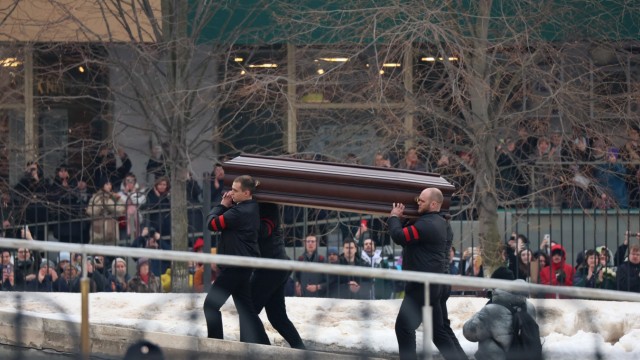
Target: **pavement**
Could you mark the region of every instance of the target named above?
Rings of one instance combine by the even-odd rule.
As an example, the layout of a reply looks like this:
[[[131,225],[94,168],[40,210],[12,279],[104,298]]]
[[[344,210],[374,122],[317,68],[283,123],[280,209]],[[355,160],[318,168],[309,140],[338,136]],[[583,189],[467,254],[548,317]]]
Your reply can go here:
[[[374,354],[346,354],[343,349],[316,351],[305,351],[281,346],[250,344],[233,341],[213,339],[146,331],[131,328],[90,324],[90,359],[122,359],[128,348],[138,340],[144,339],[160,346],[166,359],[209,359],[232,360],[249,359],[272,360],[302,359],[317,360],[340,360],[373,359],[379,358]],[[17,318],[16,313],[0,311],[0,359],[43,359],[52,360],[78,358],[80,346],[80,324],[64,320],[43,318],[24,314]],[[389,358],[382,355],[380,359]]]

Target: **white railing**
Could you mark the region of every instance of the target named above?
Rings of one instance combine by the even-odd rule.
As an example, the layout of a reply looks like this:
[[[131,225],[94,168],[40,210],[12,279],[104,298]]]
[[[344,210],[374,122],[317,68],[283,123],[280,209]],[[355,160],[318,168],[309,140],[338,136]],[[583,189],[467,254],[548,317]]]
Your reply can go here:
[[[4,238],[0,238],[0,247],[7,248],[26,248],[52,252],[61,252],[80,253],[84,255],[103,255],[125,257],[142,257],[173,261],[193,261],[245,267],[312,272],[336,275],[348,275],[395,280],[416,282],[425,284],[425,299],[429,298],[429,284],[440,284],[479,288],[496,288],[527,293],[550,293],[579,298],[640,302],[640,294],[637,293],[576,287],[563,287],[533,284],[524,282],[420,272],[412,271],[398,271],[351,266],[283,260],[266,259],[249,257],[187,252],[183,251],[159,250],[110,246],[75,244]],[[432,353],[430,346],[432,338],[431,319],[431,310],[427,302],[423,316],[423,343],[425,356],[429,358]],[[83,277],[86,277],[86,267],[83,266]]]

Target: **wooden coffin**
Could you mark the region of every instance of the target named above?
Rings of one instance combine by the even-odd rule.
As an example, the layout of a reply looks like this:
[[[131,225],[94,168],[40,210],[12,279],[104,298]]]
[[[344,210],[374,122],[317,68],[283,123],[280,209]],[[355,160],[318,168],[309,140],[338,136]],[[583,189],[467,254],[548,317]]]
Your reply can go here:
[[[257,201],[271,202],[288,205],[383,215],[388,215],[394,202],[400,202],[406,205],[405,216],[418,217],[416,198],[422,190],[428,187],[440,188],[444,196],[443,211],[449,208],[451,196],[455,187],[437,174],[367,166],[302,160],[287,158],[250,155],[240,155],[224,163],[225,176],[224,181],[226,188],[230,188],[234,179],[241,175],[249,175],[259,180],[260,184],[254,196]]]

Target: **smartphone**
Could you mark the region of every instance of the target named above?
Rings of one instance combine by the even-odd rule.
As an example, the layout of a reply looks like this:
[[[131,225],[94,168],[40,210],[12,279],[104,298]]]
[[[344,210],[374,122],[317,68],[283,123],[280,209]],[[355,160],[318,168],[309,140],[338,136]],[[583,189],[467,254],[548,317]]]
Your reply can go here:
[[[550,240],[550,234],[545,234],[544,236],[544,240]]]

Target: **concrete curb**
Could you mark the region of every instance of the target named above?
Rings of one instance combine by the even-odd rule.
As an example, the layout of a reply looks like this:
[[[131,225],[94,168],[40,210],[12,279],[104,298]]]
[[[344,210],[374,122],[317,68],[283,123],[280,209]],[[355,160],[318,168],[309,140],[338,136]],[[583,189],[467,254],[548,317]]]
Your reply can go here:
[[[158,332],[149,332],[131,328],[94,324],[90,324],[90,332],[91,354],[117,358],[122,358],[130,345],[140,339],[145,339],[160,346],[168,359],[197,358],[212,358],[233,360],[248,359],[275,360],[294,359],[343,360],[362,359],[362,354],[354,355],[292,349],[287,347],[250,344],[233,341],[202,338]],[[0,311],[0,343],[37,349],[47,349],[61,352],[78,353],[80,348],[80,324],[72,320],[53,319],[18,313]]]

